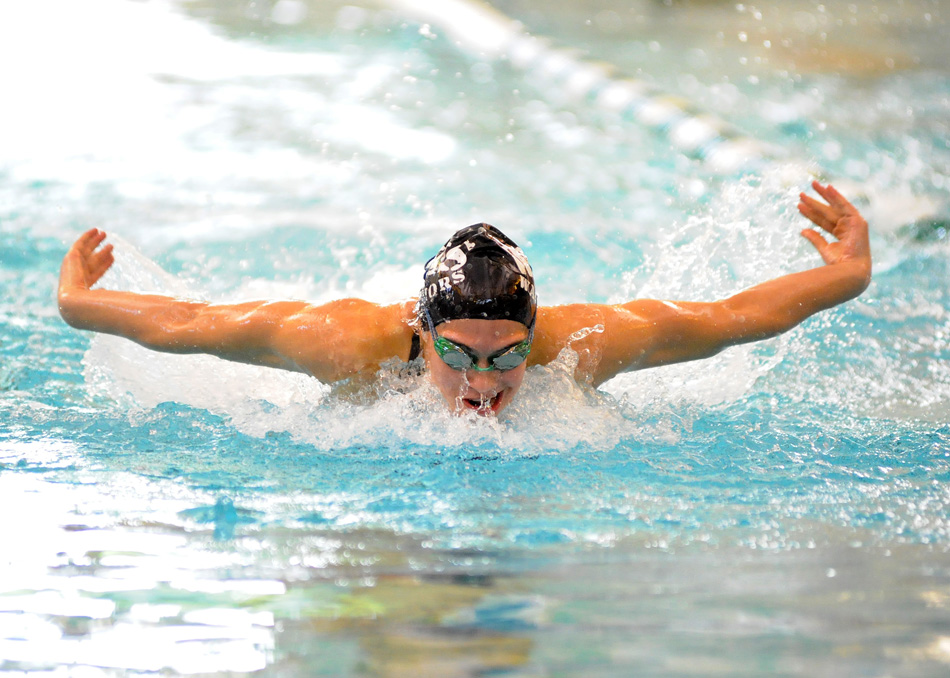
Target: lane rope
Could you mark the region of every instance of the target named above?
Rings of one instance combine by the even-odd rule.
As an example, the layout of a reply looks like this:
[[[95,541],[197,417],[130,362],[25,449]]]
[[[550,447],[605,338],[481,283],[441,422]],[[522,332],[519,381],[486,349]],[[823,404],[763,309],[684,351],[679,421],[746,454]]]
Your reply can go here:
[[[489,6],[475,0],[387,0],[387,4],[443,31],[462,49],[482,58],[507,62],[558,88],[570,99],[586,103],[636,122],[665,137],[675,149],[702,162],[715,172],[730,173],[754,168],[779,155],[776,149],[743,134],[729,123],[693,105],[687,100],[670,94],[645,81],[622,76],[613,65],[583,58],[574,50],[554,47],[548,39],[529,34],[521,24]]]

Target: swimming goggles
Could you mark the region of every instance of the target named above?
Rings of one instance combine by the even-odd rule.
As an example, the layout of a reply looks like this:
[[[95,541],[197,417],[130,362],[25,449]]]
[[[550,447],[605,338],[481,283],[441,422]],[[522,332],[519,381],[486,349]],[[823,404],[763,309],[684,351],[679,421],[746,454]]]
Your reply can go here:
[[[437,334],[430,314],[427,307],[424,311],[433,341],[434,349],[442,361],[452,369],[458,371],[490,371],[494,370],[507,371],[514,369],[522,364],[530,353],[534,330],[533,323],[530,328],[528,336],[525,340],[499,353],[487,358],[489,364],[486,368],[478,366],[478,357],[473,355],[466,349]]]

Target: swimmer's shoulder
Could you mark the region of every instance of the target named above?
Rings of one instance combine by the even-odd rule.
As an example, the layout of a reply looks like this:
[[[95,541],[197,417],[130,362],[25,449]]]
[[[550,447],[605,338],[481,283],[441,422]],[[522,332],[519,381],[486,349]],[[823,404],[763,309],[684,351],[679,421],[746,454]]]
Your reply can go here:
[[[326,304],[308,306],[300,309],[293,317],[286,319],[282,332],[286,347],[301,370],[327,383],[373,375],[383,363],[395,359],[408,362],[415,328],[415,300],[383,305],[356,298],[335,300]]]
[[[638,300],[618,305],[583,303],[540,307],[529,364],[547,364],[556,359],[562,350],[569,348],[578,354],[578,365],[574,376],[579,382],[597,385],[623,371],[637,368],[639,358],[647,355],[663,332],[663,317],[671,311],[664,303],[653,300]]]
[[[603,322],[603,310],[600,305],[578,303],[564,305],[539,307],[535,328],[535,334],[529,359],[529,364],[547,364],[555,360],[563,348],[569,344],[572,335],[584,327],[596,325]]]

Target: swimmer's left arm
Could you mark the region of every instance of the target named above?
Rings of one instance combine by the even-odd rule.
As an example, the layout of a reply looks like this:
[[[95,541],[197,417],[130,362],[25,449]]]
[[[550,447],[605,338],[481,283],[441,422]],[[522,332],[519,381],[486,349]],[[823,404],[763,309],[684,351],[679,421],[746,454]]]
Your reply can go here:
[[[832,187],[813,182],[813,187],[827,204],[802,193],[798,211],[833,238],[830,242],[814,230],[806,229],[801,233],[817,250],[825,262],[824,266],[778,278],[755,286],[726,299],[709,303],[638,300],[614,307],[605,313],[605,331],[600,342],[600,358],[592,369],[591,380],[598,384],[622,372],[709,357],[729,346],[770,338],[789,330],[812,315],[856,297],[868,287],[871,275],[871,258],[867,224],[856,208]]]

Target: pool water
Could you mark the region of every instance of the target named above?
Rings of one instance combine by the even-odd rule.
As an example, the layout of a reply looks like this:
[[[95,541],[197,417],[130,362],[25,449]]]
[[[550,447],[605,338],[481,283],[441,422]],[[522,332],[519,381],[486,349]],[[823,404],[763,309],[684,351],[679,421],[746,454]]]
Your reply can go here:
[[[669,137],[593,100],[567,97],[556,77],[456,44],[447,29],[414,16],[409,3],[30,0],[0,7],[0,12],[0,301],[0,673],[13,675],[548,676],[943,676],[950,670],[950,88],[945,2],[819,3],[497,2],[494,7],[586,62],[606,62],[772,148],[745,171],[724,171],[671,147]],[[713,299],[777,275],[818,265],[794,206],[814,173],[831,179],[858,203],[871,224],[876,274],[866,294],[769,342],[732,349],[706,361],[620,376],[591,393],[570,381],[571,353],[530,373],[518,401],[497,421],[449,415],[425,380],[388,367],[373,399],[355,400],[305,377],[193,356],[154,355],[126,341],[72,331],[57,315],[54,292],[60,259],[73,238],[92,225],[108,231],[118,257],[103,286],[226,301],[263,298],[399,300],[416,294],[424,262],[456,228],[478,221],[494,222],[521,244],[534,265],[542,304],[636,298]]]

